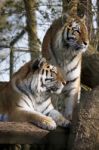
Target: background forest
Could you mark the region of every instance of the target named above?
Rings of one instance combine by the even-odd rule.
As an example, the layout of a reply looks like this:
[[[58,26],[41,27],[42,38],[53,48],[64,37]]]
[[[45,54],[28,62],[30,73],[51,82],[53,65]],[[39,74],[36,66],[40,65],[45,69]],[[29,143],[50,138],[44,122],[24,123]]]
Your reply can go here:
[[[63,13],[68,11],[72,6],[74,4],[73,1],[63,0],[10,0],[1,0],[0,3],[0,81],[6,81],[10,79],[13,73],[27,61],[34,57],[38,56],[40,50],[43,37],[53,20],[57,18]],[[79,0],[78,14],[79,12],[81,16],[84,12],[88,18],[86,19],[89,32],[90,42],[90,47],[91,51],[98,51],[99,47],[99,1],[97,0]],[[78,0],[74,0],[74,2],[78,3]]]

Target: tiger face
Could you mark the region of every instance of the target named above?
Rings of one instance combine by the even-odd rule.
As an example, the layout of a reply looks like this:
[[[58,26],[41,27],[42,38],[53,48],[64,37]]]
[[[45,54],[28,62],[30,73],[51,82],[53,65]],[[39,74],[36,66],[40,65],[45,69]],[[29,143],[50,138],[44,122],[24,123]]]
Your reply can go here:
[[[38,92],[44,92],[57,93],[57,94],[61,93],[61,92],[63,88],[66,83],[66,82],[63,77],[61,73],[60,72],[59,68],[56,67],[52,65],[47,63],[45,59],[43,58],[40,63],[40,67],[38,81]]]
[[[87,28],[85,24],[85,18],[81,19],[78,17],[72,17],[74,18],[70,17],[72,18],[67,19],[65,24],[64,25],[62,29],[62,39],[63,47],[65,47],[70,48],[70,49],[75,51],[76,52],[85,52],[87,49],[89,41],[88,38],[88,33]]]

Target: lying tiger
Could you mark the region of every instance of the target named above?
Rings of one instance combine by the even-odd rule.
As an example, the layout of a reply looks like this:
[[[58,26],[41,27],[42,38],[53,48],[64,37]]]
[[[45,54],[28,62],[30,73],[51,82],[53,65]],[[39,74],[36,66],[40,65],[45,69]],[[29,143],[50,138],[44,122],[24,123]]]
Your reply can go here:
[[[54,109],[52,102],[50,97],[51,93],[55,93],[60,94],[66,82],[62,76],[58,68],[47,63],[45,59],[41,58],[34,61],[35,62],[31,61],[27,63],[22,67],[14,74],[10,82],[4,84],[4,87],[2,84],[0,91],[0,114],[3,114],[7,116],[9,121],[24,121],[33,123],[38,126],[44,128],[42,129],[54,130],[58,124],[59,127],[60,126],[67,127],[70,123],[68,120],[63,117],[61,113]]]

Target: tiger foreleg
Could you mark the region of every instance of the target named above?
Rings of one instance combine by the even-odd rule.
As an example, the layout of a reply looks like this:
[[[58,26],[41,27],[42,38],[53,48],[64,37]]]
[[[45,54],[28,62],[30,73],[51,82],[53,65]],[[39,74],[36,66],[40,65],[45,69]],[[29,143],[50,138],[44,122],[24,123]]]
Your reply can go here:
[[[56,124],[54,120],[50,117],[44,115],[40,113],[34,111],[34,112],[22,110],[17,110],[15,111],[14,111],[12,115],[10,113],[9,119],[12,121],[17,121],[26,122],[30,122],[38,126],[39,127],[44,128],[42,129],[52,130],[56,129]]]
[[[57,126],[66,127],[68,127],[70,125],[70,121],[65,118],[61,113],[54,109],[50,111],[49,116],[53,118],[52,119],[56,122]]]
[[[66,100],[65,100],[65,117],[70,120],[73,120],[73,118],[74,116],[77,117],[78,114],[77,114],[78,112],[77,112],[78,110],[77,108],[78,108],[78,104],[79,104],[79,96],[80,94],[79,93],[74,93],[73,94],[71,93],[71,95],[67,97],[66,97]],[[76,116],[75,115],[76,115]]]

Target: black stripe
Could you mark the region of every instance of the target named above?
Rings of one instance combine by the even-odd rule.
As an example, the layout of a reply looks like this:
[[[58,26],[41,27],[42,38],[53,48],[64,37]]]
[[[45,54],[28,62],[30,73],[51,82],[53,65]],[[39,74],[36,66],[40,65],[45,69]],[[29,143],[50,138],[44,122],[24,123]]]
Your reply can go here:
[[[17,107],[24,108],[18,104],[16,104]]]
[[[53,77],[48,77],[50,78],[46,78],[45,81],[50,81],[51,82],[55,80]]]
[[[15,86],[24,94],[30,99],[28,100],[31,100],[32,105],[33,105],[32,101],[30,97],[25,90],[20,87],[17,85]],[[28,106],[30,107],[29,103]]]
[[[28,96],[25,90],[24,90],[18,85],[15,86],[20,90],[18,91],[20,91],[26,95]]]
[[[66,85],[70,83],[74,82],[80,77],[77,77],[73,79],[66,82]]]
[[[75,58],[77,55],[73,55],[70,60],[67,64],[71,63]]]
[[[46,77],[48,74],[48,70],[46,70]]]
[[[31,94],[34,94],[31,87],[32,79],[31,80],[29,86],[29,90]]]
[[[69,44],[65,41],[68,39],[64,39],[64,33],[67,31],[64,30],[66,30],[66,26],[64,26],[64,28],[62,32],[62,40],[63,46],[69,48]],[[68,30],[67,30],[68,33],[70,31]],[[67,37],[68,35],[68,34],[67,32]]]
[[[44,83],[43,82],[42,78],[40,79],[41,83],[41,87],[46,87]],[[45,80],[46,82],[46,79]]]
[[[42,71],[42,76],[44,73],[44,68]]]
[[[29,92],[33,95],[37,94],[32,90],[31,82],[32,84],[32,78],[31,81],[28,83],[30,83],[28,89],[29,87]],[[25,90],[22,92],[25,92],[26,96],[28,97],[31,102],[33,109],[34,107],[34,106],[31,98]],[[27,87],[26,86],[26,88],[27,88]]]
[[[70,29],[68,27],[67,29],[67,38],[69,41],[69,33]]]
[[[30,107],[29,103],[24,99],[23,100],[28,106],[29,107]]]
[[[34,107],[34,106],[31,98],[28,96],[28,97],[31,102],[33,109]]]
[[[65,26],[62,32],[62,42],[65,43],[64,36],[64,34],[66,26]]]
[[[68,74],[73,71],[78,67],[80,60],[79,60],[74,68],[73,68],[66,73],[67,74]]]
[[[42,112],[43,113],[47,110],[51,103],[51,101]]]
[[[16,103],[16,106],[21,108],[25,108],[24,107],[19,105],[19,104]],[[30,105],[26,103],[28,106]],[[25,100],[25,102],[26,102],[26,101]]]
[[[33,80],[30,81],[29,90],[31,94],[35,94],[34,91],[32,91],[31,85],[32,81]],[[31,103],[33,107],[34,108],[32,100],[30,96],[25,92],[25,93],[28,97],[31,102]]]

